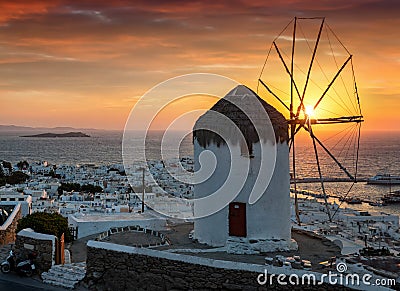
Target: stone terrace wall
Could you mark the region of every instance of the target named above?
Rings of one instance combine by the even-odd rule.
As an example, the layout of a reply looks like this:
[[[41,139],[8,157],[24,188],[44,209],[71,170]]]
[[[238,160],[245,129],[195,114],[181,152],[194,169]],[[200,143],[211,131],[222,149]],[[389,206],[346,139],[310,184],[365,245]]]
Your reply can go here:
[[[27,258],[30,252],[35,252],[37,255],[35,262],[39,273],[49,270],[54,263],[55,257],[55,243],[56,237],[52,235],[37,233],[29,229],[24,229],[17,234],[17,238],[15,244],[15,249],[16,255],[22,258]]]
[[[264,271],[264,266],[249,264],[215,260],[146,249],[142,249],[101,242],[89,241],[87,245],[87,271],[84,283],[92,290],[187,290],[200,289],[207,290],[211,289],[236,290],[267,290],[266,286],[262,287],[256,281],[258,275]],[[307,290],[350,290],[341,286],[324,284],[318,286],[306,285]],[[286,286],[268,285],[268,290],[303,290],[305,286]]]
[[[16,230],[18,222],[18,221],[21,217],[21,208],[20,204],[17,204],[8,218],[3,225],[0,226],[0,246],[3,245],[8,244],[15,241],[16,237]]]
[[[139,244],[135,244],[134,247],[149,247],[147,248],[156,247],[170,245],[171,243],[169,238],[161,232],[145,228],[143,228],[138,225],[133,226],[119,227],[112,228],[107,231],[100,233],[95,240],[97,241],[101,241],[110,236],[118,233],[129,232],[136,232],[143,233],[158,237],[162,240],[160,242],[153,244],[145,244],[147,245]]]

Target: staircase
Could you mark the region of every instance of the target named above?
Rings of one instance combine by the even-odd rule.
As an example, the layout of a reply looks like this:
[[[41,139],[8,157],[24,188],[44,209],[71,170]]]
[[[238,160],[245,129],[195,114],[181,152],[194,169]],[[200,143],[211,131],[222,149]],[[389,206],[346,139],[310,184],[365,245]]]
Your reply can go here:
[[[70,289],[72,289],[85,277],[86,271],[86,265],[85,261],[80,263],[75,263],[60,265],[55,265],[47,272],[42,273],[42,278],[44,283],[45,283]]]

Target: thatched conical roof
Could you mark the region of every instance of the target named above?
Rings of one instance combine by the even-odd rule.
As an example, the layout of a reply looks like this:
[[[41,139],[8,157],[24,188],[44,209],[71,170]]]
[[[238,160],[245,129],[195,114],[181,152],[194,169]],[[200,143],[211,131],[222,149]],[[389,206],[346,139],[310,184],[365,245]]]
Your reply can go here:
[[[193,139],[197,141],[204,148],[211,143],[219,145],[228,139],[234,144],[238,142],[239,138],[239,134],[232,124],[227,120],[229,119],[239,128],[243,135],[249,148],[252,148],[252,144],[257,143],[260,139],[264,142],[273,139],[277,142],[288,142],[288,126],[285,117],[273,107],[259,97],[254,91],[243,85],[239,85],[229,92],[225,97],[221,99],[208,111],[198,118],[193,130]],[[228,118],[225,118],[219,114],[221,114]]]

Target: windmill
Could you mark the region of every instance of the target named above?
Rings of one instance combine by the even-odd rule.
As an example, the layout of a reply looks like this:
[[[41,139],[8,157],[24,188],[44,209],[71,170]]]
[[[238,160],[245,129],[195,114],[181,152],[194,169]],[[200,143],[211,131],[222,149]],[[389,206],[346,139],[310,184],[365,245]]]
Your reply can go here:
[[[292,166],[292,180],[294,187],[296,219],[300,225],[298,206],[297,187],[297,137],[301,132],[306,133],[312,143],[311,150],[315,158],[315,163],[313,167],[309,167],[317,170],[317,178],[311,181],[319,183],[322,191],[327,214],[331,222],[333,217],[328,206],[325,181],[326,177],[325,172],[335,170],[336,174],[340,175],[340,181],[347,181],[352,183],[346,194],[346,197],[357,180],[359,142],[361,125],[363,121],[351,54],[326,22],[324,17],[305,18],[294,17],[273,41],[270,47],[263,67],[258,80],[257,92],[264,90],[268,96],[273,96],[281,108],[287,119],[290,130],[290,145]],[[327,132],[331,135],[324,139],[319,136],[327,136]]]

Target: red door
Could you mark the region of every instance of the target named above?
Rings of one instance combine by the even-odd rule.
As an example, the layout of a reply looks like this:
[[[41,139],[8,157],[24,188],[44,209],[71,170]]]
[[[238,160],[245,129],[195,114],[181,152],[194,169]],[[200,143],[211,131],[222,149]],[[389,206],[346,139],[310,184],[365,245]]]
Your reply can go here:
[[[65,263],[65,259],[64,246],[65,248],[64,241],[64,234],[63,232],[60,239],[56,239],[56,252],[55,263],[56,265],[60,264],[64,264]]]
[[[246,221],[246,203],[233,202],[229,204],[229,235],[232,236],[245,237],[247,236]]]

